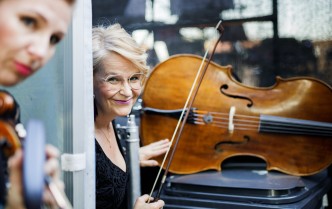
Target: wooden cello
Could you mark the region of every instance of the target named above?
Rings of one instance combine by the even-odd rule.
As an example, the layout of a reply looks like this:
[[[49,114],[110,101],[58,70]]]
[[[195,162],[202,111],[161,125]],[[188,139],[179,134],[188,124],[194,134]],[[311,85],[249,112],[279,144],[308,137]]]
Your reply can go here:
[[[264,88],[252,87],[241,84],[231,76],[231,66],[220,66],[215,63],[211,62],[199,89],[192,107],[189,111],[189,117],[183,131],[169,169],[172,173],[189,174],[211,169],[220,171],[222,162],[234,156],[253,156],[263,159],[267,165],[267,170],[277,170],[289,174],[301,176],[312,175],[328,167],[332,161],[331,151],[332,147],[332,88],[325,83],[316,79],[307,77],[299,77],[288,79],[283,79],[278,77],[274,86]],[[156,66],[149,77],[146,84],[142,95],[143,107],[141,118],[140,134],[143,144],[149,144],[160,138],[171,138],[196,73],[202,61],[202,57],[184,54],[172,57]],[[162,158],[157,159],[161,162]]]

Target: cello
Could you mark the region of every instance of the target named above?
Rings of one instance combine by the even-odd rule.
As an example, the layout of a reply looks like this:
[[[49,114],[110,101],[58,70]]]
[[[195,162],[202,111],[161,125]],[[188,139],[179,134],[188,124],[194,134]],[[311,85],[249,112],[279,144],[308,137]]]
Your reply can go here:
[[[320,80],[309,77],[299,77],[284,79],[277,76],[275,85],[268,87],[251,87],[238,82],[232,75],[232,66],[221,66],[211,61],[192,106],[188,111],[189,116],[185,125],[170,166],[169,171],[178,174],[190,174],[212,169],[220,172],[222,162],[234,156],[251,156],[259,158],[266,162],[267,170],[277,170],[291,175],[302,176],[312,175],[328,167],[332,161],[332,139],[332,90],[330,86]],[[148,144],[160,138],[171,138],[196,73],[202,61],[201,57],[193,55],[184,54],[173,56],[156,66],[151,73],[146,83],[142,96],[142,111],[140,123],[140,134],[143,145]],[[163,160],[160,156],[158,163]]]

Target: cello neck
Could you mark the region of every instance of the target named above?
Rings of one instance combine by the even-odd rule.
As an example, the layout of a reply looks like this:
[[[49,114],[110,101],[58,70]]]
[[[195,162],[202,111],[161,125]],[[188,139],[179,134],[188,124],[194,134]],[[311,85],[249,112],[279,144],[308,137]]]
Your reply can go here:
[[[320,122],[308,120],[297,119],[266,115],[261,115],[260,118],[259,132],[268,133],[292,134],[308,135],[321,136],[332,136],[332,123]]]

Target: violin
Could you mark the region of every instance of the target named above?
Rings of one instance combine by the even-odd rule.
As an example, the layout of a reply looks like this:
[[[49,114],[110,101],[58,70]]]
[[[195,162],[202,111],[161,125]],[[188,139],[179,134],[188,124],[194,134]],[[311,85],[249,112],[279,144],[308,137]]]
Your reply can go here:
[[[16,149],[19,149],[21,146],[20,138],[16,132],[13,127],[17,124],[19,123],[19,110],[18,105],[10,94],[5,91],[0,91],[0,139],[2,143],[1,143],[5,157],[8,157],[14,154]]]
[[[168,171],[178,174],[190,174],[211,169],[221,171],[222,163],[227,159],[237,156],[250,156],[260,158],[266,162],[267,170],[277,170],[289,174],[299,176],[305,176],[317,173],[328,167],[332,161],[331,151],[332,147],[332,90],[330,86],[320,80],[309,77],[298,77],[286,79],[277,77],[274,85],[270,87],[254,87],[245,85],[237,81],[232,75],[232,66],[221,66],[211,61],[204,76],[192,105],[189,111],[189,115]],[[202,61],[202,57],[187,54],[173,56],[156,66],[151,73],[147,81],[142,94],[142,112],[140,120],[140,135],[143,145],[149,144],[160,138],[171,138],[183,108],[198,69]],[[157,159],[161,165],[162,156]],[[172,144],[171,150],[175,147]]]
[[[17,149],[24,149],[23,166],[23,176],[22,176],[24,199],[26,208],[29,209],[41,208],[42,204],[42,196],[45,185],[48,186],[58,205],[62,209],[71,209],[72,207],[68,199],[63,192],[59,190],[55,183],[52,182],[51,178],[44,175],[45,153],[45,136],[43,124],[37,120],[29,120],[27,127],[27,131],[19,121],[19,108],[13,97],[7,91],[0,91],[0,147],[6,159],[13,155]]]

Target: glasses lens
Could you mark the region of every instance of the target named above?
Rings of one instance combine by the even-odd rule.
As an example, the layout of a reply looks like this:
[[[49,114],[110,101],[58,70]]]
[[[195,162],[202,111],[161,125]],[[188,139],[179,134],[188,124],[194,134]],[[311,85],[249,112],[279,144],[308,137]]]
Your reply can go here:
[[[136,90],[141,88],[143,84],[145,77],[145,75],[141,73],[136,73],[138,74],[134,74],[129,78],[129,82],[132,89],[136,89]]]
[[[103,80],[107,83],[108,83],[108,85],[109,89],[113,91],[117,91],[120,87],[121,89],[121,77],[112,75],[113,76],[110,76]]]

